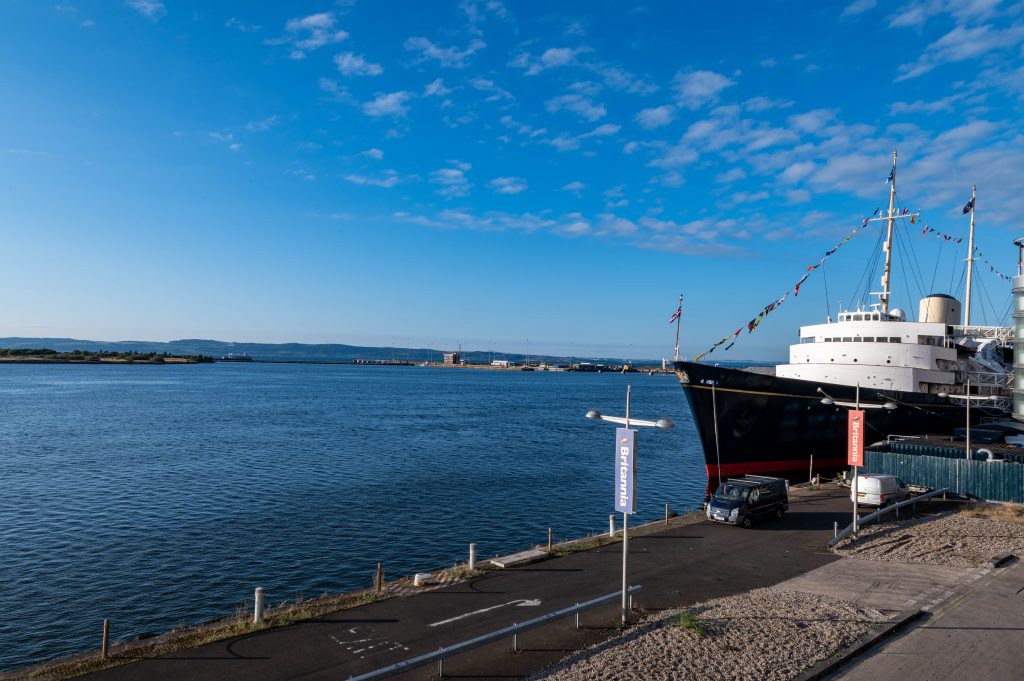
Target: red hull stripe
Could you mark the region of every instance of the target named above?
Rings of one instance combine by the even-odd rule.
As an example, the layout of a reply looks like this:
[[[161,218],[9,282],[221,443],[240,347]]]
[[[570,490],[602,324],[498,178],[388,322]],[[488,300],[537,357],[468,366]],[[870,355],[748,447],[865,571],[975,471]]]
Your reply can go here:
[[[809,469],[810,463],[809,459],[794,459],[790,460],[757,461],[721,464],[720,469],[722,476],[749,474],[755,474],[780,471],[791,471]],[[815,468],[823,469],[846,468],[846,458],[829,458],[831,459],[815,460]],[[710,478],[719,477],[719,465],[707,464],[707,473]]]

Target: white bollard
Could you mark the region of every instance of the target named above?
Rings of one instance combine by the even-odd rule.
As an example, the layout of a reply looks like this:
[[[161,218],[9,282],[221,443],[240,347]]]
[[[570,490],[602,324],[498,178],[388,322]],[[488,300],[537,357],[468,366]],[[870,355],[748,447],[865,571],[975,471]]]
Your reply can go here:
[[[474,542],[469,545],[469,562],[468,567],[470,572],[475,571],[476,567],[477,555],[477,546]]]
[[[255,589],[254,608],[254,616],[253,623],[259,623],[263,621],[265,604],[264,589],[261,587]]]
[[[615,519],[615,515],[610,513],[609,518],[609,537],[614,537],[616,532]]]
[[[432,577],[432,573],[417,573],[414,575],[413,586],[418,587],[425,586],[429,581]]]

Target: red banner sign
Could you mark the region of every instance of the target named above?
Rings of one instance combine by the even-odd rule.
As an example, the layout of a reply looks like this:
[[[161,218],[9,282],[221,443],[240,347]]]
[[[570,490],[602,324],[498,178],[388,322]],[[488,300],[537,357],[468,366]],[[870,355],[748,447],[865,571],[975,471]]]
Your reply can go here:
[[[858,410],[848,410],[848,465],[853,466],[863,466],[863,443],[864,411]]]

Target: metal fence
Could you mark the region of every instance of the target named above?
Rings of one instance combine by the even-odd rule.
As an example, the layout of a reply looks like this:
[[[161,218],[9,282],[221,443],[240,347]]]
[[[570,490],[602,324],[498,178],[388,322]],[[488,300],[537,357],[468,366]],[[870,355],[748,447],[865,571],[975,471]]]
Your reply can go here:
[[[460,643],[441,648],[436,651],[403,661],[354,677],[349,677],[349,681],[368,681],[387,677],[402,671],[428,664],[436,661],[438,665],[438,676],[443,677],[443,663],[444,659],[499,639],[513,637],[513,650],[518,650],[518,633],[537,627],[573,614],[577,615],[576,625],[579,629],[578,613],[614,600],[621,597],[621,590],[552,612]],[[641,586],[629,586],[630,594],[641,589]],[[630,608],[632,604],[632,596],[630,595]]]
[[[948,489],[943,488],[923,494],[911,497],[899,503],[883,507],[872,513],[858,518],[858,527],[862,527],[873,519],[880,523],[881,516],[891,512],[895,514],[897,520],[900,515],[900,509],[911,505],[915,511],[918,502],[925,501],[929,501],[933,498],[942,495],[944,499]],[[838,531],[834,538],[826,545],[830,547],[834,546],[847,537],[853,530],[853,522],[841,531]]]
[[[895,475],[907,483],[935,488],[946,487],[955,492],[986,500],[1024,502],[1024,464],[1009,459],[982,460],[959,458],[951,458],[945,450],[926,454],[911,453],[904,451],[866,451],[863,474],[888,474]],[[896,450],[897,442],[891,445]]]

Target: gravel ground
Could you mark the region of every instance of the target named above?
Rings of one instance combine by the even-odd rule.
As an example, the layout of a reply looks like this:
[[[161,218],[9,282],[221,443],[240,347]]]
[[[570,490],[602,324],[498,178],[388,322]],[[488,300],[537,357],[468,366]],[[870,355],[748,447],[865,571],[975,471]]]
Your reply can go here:
[[[844,540],[834,550],[840,556],[871,560],[942,565],[956,567],[976,567],[985,563],[994,556],[1007,553],[1024,556],[1024,524],[976,517],[954,512],[940,517],[923,518],[861,527],[861,537],[855,541]]]
[[[637,625],[627,634],[568,657],[557,665],[531,678],[561,681],[599,679],[614,681],[637,680],[755,680],[780,681],[794,678],[803,670],[851,644],[886,616],[879,611],[861,609],[847,602],[823,596],[769,589],[758,589],[744,594],[709,601],[685,609],[697,615],[696,621],[705,631],[705,635],[672,623],[684,610],[662,612]]]

